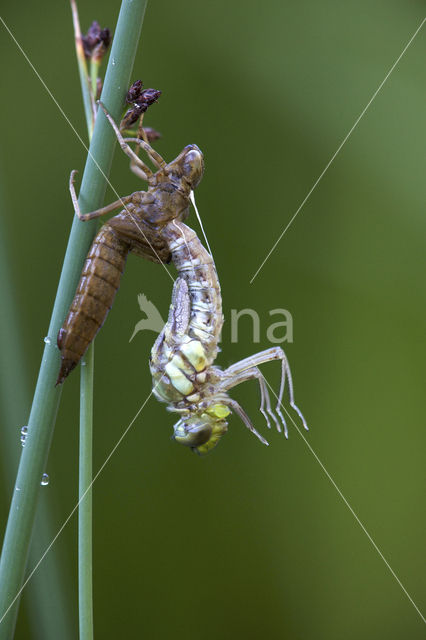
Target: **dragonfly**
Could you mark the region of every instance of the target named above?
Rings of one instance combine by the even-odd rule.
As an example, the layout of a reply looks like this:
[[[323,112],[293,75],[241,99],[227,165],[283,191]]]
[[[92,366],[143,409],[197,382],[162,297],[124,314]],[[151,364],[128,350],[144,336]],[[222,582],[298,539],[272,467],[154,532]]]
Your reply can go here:
[[[206,249],[194,230],[185,224],[194,192],[203,177],[204,161],[202,152],[196,144],[187,145],[172,162],[167,163],[149,143],[139,138],[125,138],[105,107],[101,106],[112,127],[122,150],[130,159],[130,169],[149,186],[145,191],[137,191],[93,212],[81,214],[75,190],[75,170],[70,175],[70,190],[75,212],[82,222],[111,213],[120,207],[122,211],[103,225],[94,240],[86,260],[73,302],[57,338],[62,360],[57,384],[61,384],[79,361],[103,323],[112,305],[129,252],[159,263],[172,263],[177,271],[168,318],[152,349],[149,364],[153,382],[152,392],[157,399],[168,404],[168,410],[180,414],[173,431],[173,439],[202,456],[214,449],[228,429],[228,416],[234,412],[249,430],[264,444],[269,443],[256,429],[252,421],[241,405],[228,394],[231,389],[249,380],[257,380],[260,391],[260,411],[264,416],[267,427],[271,429],[271,422],[288,437],[287,424],[281,409],[287,382],[289,405],[299,416],[304,428],[308,429],[305,418],[295,402],[291,371],[285,352],[279,347],[273,347],[250,356],[224,369],[215,364],[223,321],[221,290],[214,260],[210,251]],[[281,381],[274,412],[267,385],[259,366],[272,361],[281,361]],[[154,173],[129,144],[139,145],[156,168]]]

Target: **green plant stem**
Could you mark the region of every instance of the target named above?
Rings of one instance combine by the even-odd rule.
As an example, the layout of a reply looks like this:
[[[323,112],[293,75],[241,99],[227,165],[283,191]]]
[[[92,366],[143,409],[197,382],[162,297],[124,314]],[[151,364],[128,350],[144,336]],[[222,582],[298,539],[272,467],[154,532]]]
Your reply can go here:
[[[42,473],[45,467],[60,399],[61,387],[54,388],[60,362],[59,353],[56,347],[56,337],[75,291],[82,266],[96,228],[95,221],[83,223],[74,218],[52,315],[29,420],[27,442],[22,454],[9,514],[0,563],[0,640],[12,639],[17,614],[20,590],[22,586]],[[114,118],[118,119],[129,82],[147,0],[123,0],[118,21],[105,79],[102,100]],[[98,208],[102,203],[106,187],[104,175],[98,169],[95,160],[104,174],[108,175],[114,150],[115,136],[103,113],[99,112],[96,122],[82,181],[79,199],[81,210],[85,212]]]
[[[10,238],[4,216],[0,216],[0,271],[2,275],[0,287],[0,351],[3,363],[9,364],[0,368],[0,418],[2,427],[1,434],[0,461],[4,474],[2,478],[2,493],[7,496],[13,485],[21,451],[19,427],[26,424],[31,400],[28,381],[28,369],[24,342],[22,336],[22,314],[16,299],[17,282],[10,248]],[[75,637],[75,631],[72,625],[72,604],[67,596],[63,577],[64,565],[59,548],[52,547],[50,561],[42,570],[35,574],[25,593],[25,607],[34,639],[45,640],[70,640]],[[52,504],[47,500],[42,500],[37,511],[34,535],[29,549],[29,564],[34,567],[44,550],[42,544],[52,539],[57,529],[52,511]],[[11,210],[12,204],[7,196],[7,185],[0,184],[0,206],[2,211]],[[1,168],[4,163],[0,160]]]
[[[93,640],[93,540],[92,536],[93,526],[92,474],[93,458],[92,448],[93,440],[93,399],[94,377],[94,340],[90,345],[81,363],[80,376],[80,409],[79,432],[79,496],[78,519],[78,598],[79,636],[80,640]],[[92,139],[94,124],[93,112],[94,98],[93,84],[88,81],[87,66],[81,41],[78,15],[75,0],[71,0],[75,33],[77,58],[80,71],[80,79],[88,132],[88,140]],[[93,63],[90,68],[92,76]]]
[[[84,51],[76,1],[72,0],[70,2],[71,6],[74,30],[76,54],[78,65],[83,101],[87,127],[89,134],[89,141],[91,138],[93,133],[94,121],[94,101],[90,91],[90,87],[87,64]]]
[[[90,66],[90,81],[91,91],[96,101],[97,89],[97,81],[100,68],[100,61],[94,60],[92,60]]]
[[[93,542],[92,533],[93,527],[92,476],[93,456],[92,452],[93,434],[93,399],[94,377],[94,340],[90,345],[81,363],[80,376],[80,409],[79,432],[79,496],[78,519],[78,599],[79,633],[80,640],[93,640]],[[80,75],[80,80],[89,141],[92,139],[94,126],[94,97],[96,93],[93,83],[93,60],[90,66],[91,77],[89,82],[87,65],[81,36],[81,32],[77,6],[75,0],[71,0],[71,7],[73,19],[75,38],[76,54]]]
[[[94,346],[92,342],[82,361],[80,388],[80,436],[79,459],[79,500],[78,523],[78,564],[79,620],[80,640],[93,640],[93,589],[92,564],[92,461],[93,425],[93,392],[94,370]]]

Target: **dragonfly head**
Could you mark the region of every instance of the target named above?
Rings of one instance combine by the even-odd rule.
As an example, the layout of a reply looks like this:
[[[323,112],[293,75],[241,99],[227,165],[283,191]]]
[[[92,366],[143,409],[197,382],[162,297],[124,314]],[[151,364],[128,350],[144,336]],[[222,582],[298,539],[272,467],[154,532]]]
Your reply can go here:
[[[187,182],[191,190],[194,190],[198,185],[203,177],[204,169],[204,161],[202,152],[197,145],[193,144],[185,147],[182,153],[182,172],[184,180]]]
[[[166,169],[168,176],[174,176],[179,180],[183,181],[189,189],[190,191],[195,189],[202,179],[204,171],[204,161],[202,152],[197,145],[193,144],[186,146],[176,159],[169,163]]]
[[[189,447],[195,452],[200,455],[205,455],[217,445],[220,439],[227,432],[227,422],[222,418],[204,412],[200,415],[196,415],[188,417],[182,417],[174,426],[174,433],[173,437],[175,441]]]

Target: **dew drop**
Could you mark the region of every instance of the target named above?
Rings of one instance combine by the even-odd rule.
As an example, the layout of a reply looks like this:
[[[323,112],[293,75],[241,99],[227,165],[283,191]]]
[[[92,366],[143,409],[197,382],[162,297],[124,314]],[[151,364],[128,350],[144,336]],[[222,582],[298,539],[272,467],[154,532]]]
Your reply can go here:
[[[44,342],[49,345],[51,344],[51,340],[49,336],[47,336],[44,338]]]
[[[115,66],[116,64],[115,58],[112,58],[112,65]]]
[[[23,426],[20,431],[20,435],[21,433],[20,439],[22,447],[26,446],[25,445],[28,432],[28,426]]]
[[[41,482],[41,486],[47,486],[49,483],[49,478],[48,474],[44,473],[43,473]]]

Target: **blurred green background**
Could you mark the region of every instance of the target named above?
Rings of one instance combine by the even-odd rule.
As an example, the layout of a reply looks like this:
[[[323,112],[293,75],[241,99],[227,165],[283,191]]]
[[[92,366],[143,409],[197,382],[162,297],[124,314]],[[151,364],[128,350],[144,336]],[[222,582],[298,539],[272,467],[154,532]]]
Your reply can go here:
[[[291,424],[288,442],[278,432],[265,433],[254,382],[238,388],[234,394],[271,442],[266,449],[233,416],[229,433],[212,455],[202,459],[170,441],[174,417],[152,398],[94,485],[94,588],[96,637],[329,640],[425,638],[425,624],[324,472],[329,473],[421,611],[425,612],[425,342],[425,165],[426,41],[422,29],[252,285],[249,281],[424,17],[424,2],[393,0],[218,2],[156,0],[149,2],[133,76],[164,92],[145,120],[164,134],[156,147],[169,160],[188,143],[197,143],[205,153],[206,172],[196,196],[219,272],[226,320],[233,309],[253,308],[261,320],[261,344],[253,344],[251,322],[241,318],[238,344],[231,343],[230,322],[225,323],[219,364],[225,366],[269,346],[266,335],[271,309],[288,308],[294,319],[294,343],[284,345],[292,367],[297,400],[309,421],[308,446]],[[67,187],[70,169],[83,169],[86,152],[3,27],[0,35],[1,71],[1,305],[15,327],[2,335],[2,441],[12,441],[12,451],[2,445],[3,485],[0,507],[0,523],[3,531],[20,447],[19,430],[26,422],[73,213]],[[94,469],[98,470],[152,388],[147,360],[155,335],[147,330],[128,341],[140,314],[136,295],[142,291],[167,316],[172,284],[162,268],[131,256],[114,307],[96,342],[95,431]],[[49,0],[30,12],[11,2],[3,6],[3,18],[83,138],[86,134],[68,3]],[[77,521],[74,515],[24,594],[16,638],[77,638]],[[65,385],[47,469],[51,483],[40,490],[40,515],[34,535],[33,566],[77,501],[79,374],[73,373]],[[93,19],[114,28],[120,2],[81,2],[80,16],[84,32]],[[116,152],[111,182],[122,196],[140,188],[123,154]],[[266,378],[278,390],[279,365],[264,365]],[[18,374],[11,348],[22,349],[26,364]],[[43,627],[46,619],[55,625],[53,634]]]

